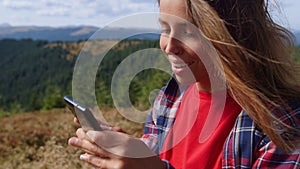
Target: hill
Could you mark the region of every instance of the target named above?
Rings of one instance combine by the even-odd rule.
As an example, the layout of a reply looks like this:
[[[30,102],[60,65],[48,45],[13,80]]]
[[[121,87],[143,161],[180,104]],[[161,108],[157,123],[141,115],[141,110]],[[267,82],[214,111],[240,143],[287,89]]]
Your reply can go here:
[[[300,31],[298,31],[294,33],[296,40],[297,47],[298,46],[300,46]]]
[[[15,40],[7,39],[5,40],[0,40],[0,62],[1,68],[0,85],[0,114],[21,112],[25,111],[44,110],[64,107],[65,105],[62,99],[64,95],[71,95],[73,70],[79,53],[82,52],[91,57],[101,56],[104,52],[107,52],[98,69],[95,85],[97,100],[101,106],[113,106],[111,91],[111,82],[114,72],[120,63],[129,55],[143,49],[154,48],[158,48],[158,41],[148,40],[125,40],[120,42],[116,41],[109,41],[99,40],[95,41],[59,42],[51,42],[27,39],[21,40]],[[140,73],[132,80],[131,87],[135,92],[131,96],[133,104],[144,106],[150,106],[148,97],[150,92],[154,89],[160,88],[165,84],[169,77],[161,72],[153,70],[146,70]],[[111,45],[115,45],[108,52],[104,49]],[[84,51],[82,46],[90,46],[89,51]],[[130,69],[129,65],[126,69]],[[151,79],[156,78],[156,81]],[[88,76],[86,73],[84,76]]]
[[[0,26],[0,39],[16,39],[18,40],[23,39],[44,40],[53,42],[54,41],[75,41],[91,39],[104,40],[116,40],[129,39],[158,40],[160,35],[158,30],[142,28],[126,28],[106,27],[102,28],[93,26],[71,26],[59,27],[37,26],[12,26],[6,23],[2,23]],[[293,30],[294,36],[295,34],[296,42],[297,46],[300,46],[300,30]]]
[[[15,169],[13,168],[24,169],[32,168],[39,169],[51,168],[70,169],[87,169],[91,167],[79,160],[79,155],[83,153],[83,152],[68,145],[67,143],[69,138],[75,135],[76,129],[79,127],[73,123],[73,118],[72,114],[63,109],[55,109],[55,110],[40,112],[31,112],[13,115],[14,116],[4,117],[0,118],[1,127],[0,130],[0,169]],[[118,114],[116,110],[112,109],[107,109],[103,111],[106,120],[110,123],[121,127],[130,134],[137,137],[140,137],[143,131],[143,124],[134,123],[127,120],[122,116]]]
[[[0,83],[0,107],[6,111],[12,112],[37,110],[43,108],[45,96],[47,92],[55,95],[60,94],[64,94],[71,89],[70,83],[72,76],[72,68],[75,63],[75,59],[68,58],[71,52],[67,48],[59,47],[46,47],[50,44],[45,41],[34,41],[29,39],[20,41],[16,40],[4,40],[0,41],[0,49],[1,53],[0,60],[0,64],[2,68],[0,72],[3,76],[0,76],[0,81],[5,83]],[[63,106],[63,102],[56,102],[50,103],[59,107]],[[55,97],[61,97],[59,95]]]
[[[1,68],[0,85],[0,168],[6,169],[47,168],[91,168],[87,164],[83,163],[79,160],[79,156],[82,152],[67,145],[67,139],[74,135],[78,126],[73,123],[73,115],[65,110],[62,96],[71,94],[71,83],[74,66],[80,52],[85,52],[83,46],[88,45],[89,42],[84,41],[70,42],[52,42],[28,39],[20,40],[6,39],[0,41],[0,64]],[[158,41],[148,40],[134,40],[130,39],[119,42],[117,41],[90,41],[97,44],[88,51],[92,57],[105,53],[105,47],[115,43],[112,49],[108,52],[100,66],[96,81],[96,91],[97,99],[102,107],[103,116],[110,123],[125,129],[128,133],[138,137],[142,134],[143,128],[143,124],[130,121],[121,116],[112,106],[112,101],[109,94],[111,79],[116,68],[128,55],[140,50],[151,48],[158,48]],[[149,94],[153,89],[159,88],[165,84],[169,77],[159,72],[151,71],[147,71],[138,74],[133,80],[131,89],[135,90],[131,96],[133,104],[143,108],[148,104]]]
[[[52,42],[28,39],[20,40],[5,39],[0,41],[0,64],[1,68],[0,85],[0,116],[10,113],[39,110],[48,110],[54,108],[61,108],[65,106],[62,98],[65,95],[71,95],[73,73],[75,64],[78,56],[81,52],[88,56],[96,57],[106,53],[98,68],[95,81],[95,93],[98,105],[108,107],[114,107],[111,91],[111,82],[116,70],[123,61],[129,56],[145,49],[159,48],[159,44],[157,40],[135,40],[129,39],[121,41],[104,40],[88,41],[66,42]],[[159,89],[166,83],[169,78],[169,74],[157,69],[147,69],[137,73],[135,77],[131,79],[129,89],[131,103],[141,109],[146,109],[150,106],[149,97],[150,93],[155,89]],[[134,59],[127,67],[123,68],[123,72],[131,72],[133,65],[138,64]],[[154,61],[163,67],[167,67],[168,61],[158,59]],[[82,95],[90,95],[93,91],[80,90]],[[146,52],[138,54],[149,58],[153,53]],[[127,100],[126,94],[118,97],[118,101]],[[91,43],[89,51],[84,51],[83,47],[87,45]],[[299,46],[295,53],[295,56],[299,62]],[[118,83],[123,84],[127,83],[125,78],[119,78],[123,80]],[[106,51],[107,46],[114,46],[108,51]],[[94,77],[95,75],[91,76],[84,74],[87,77]],[[122,102],[126,107],[128,103]]]
[[[6,24],[2,24],[0,27],[0,39],[18,39],[16,40],[25,39],[41,40],[52,41],[71,41],[86,40],[93,36],[94,39],[103,40],[108,40],[124,39],[130,36],[136,35],[138,36],[133,38],[137,39],[157,39],[159,38],[158,34],[152,34],[158,31],[150,29],[126,28],[101,28],[90,26],[82,26],[50,27],[26,26],[10,26]]]

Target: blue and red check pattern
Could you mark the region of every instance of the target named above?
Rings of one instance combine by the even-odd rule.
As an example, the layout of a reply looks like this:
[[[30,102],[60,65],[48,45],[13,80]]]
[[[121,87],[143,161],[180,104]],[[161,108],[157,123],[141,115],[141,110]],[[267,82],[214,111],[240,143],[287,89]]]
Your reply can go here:
[[[245,111],[242,111],[236,120],[235,125],[224,144],[223,151],[222,168],[227,169],[237,168],[235,169],[247,168],[260,169],[264,168],[289,169],[300,169],[300,149],[292,153],[285,153],[278,149],[274,143],[260,130],[257,127]],[[184,90],[177,85],[176,80],[171,79],[166,87],[162,89],[153,106],[153,108],[148,117],[145,126],[145,132],[141,139],[155,152],[159,154],[162,149],[163,143],[169,131],[172,127],[176,116],[176,113],[181,102],[181,97],[184,92]],[[300,126],[300,105],[296,104],[291,105],[293,111],[289,113],[280,114],[280,119],[287,124],[299,128]],[[173,169],[172,165],[165,159],[163,159],[168,166],[168,169]],[[201,157],[198,158],[201,162]]]

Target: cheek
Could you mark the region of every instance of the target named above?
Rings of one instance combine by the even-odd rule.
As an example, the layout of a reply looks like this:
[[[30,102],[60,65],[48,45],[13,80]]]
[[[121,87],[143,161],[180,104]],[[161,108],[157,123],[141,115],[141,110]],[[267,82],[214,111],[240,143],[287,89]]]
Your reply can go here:
[[[166,38],[163,36],[161,36],[160,39],[160,47],[164,52],[166,48]]]
[[[207,59],[207,57],[208,57],[206,52],[201,43],[199,43],[199,41],[197,42],[193,42],[188,44],[189,48],[185,50],[188,50],[189,53],[191,57],[192,57],[196,60],[200,60]]]

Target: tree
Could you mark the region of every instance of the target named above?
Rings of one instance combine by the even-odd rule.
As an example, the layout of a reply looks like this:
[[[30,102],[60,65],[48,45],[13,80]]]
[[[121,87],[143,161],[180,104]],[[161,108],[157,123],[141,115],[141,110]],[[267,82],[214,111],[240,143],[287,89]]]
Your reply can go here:
[[[65,105],[62,98],[63,98],[61,90],[58,86],[48,86],[45,92],[45,94],[43,100],[43,105],[42,109],[44,110],[48,110],[54,108],[58,108],[65,107]]]

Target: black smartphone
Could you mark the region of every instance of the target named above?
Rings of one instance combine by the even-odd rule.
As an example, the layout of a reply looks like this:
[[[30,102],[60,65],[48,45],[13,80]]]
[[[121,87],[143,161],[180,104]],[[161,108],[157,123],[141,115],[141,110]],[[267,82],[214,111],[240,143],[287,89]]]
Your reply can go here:
[[[92,130],[98,131],[102,131],[102,129],[98,123],[96,119],[93,115],[89,108],[85,107],[84,105],[80,104],[72,99],[72,98],[68,96],[64,96],[64,100],[68,108],[74,115],[79,121],[80,124],[85,131]]]

